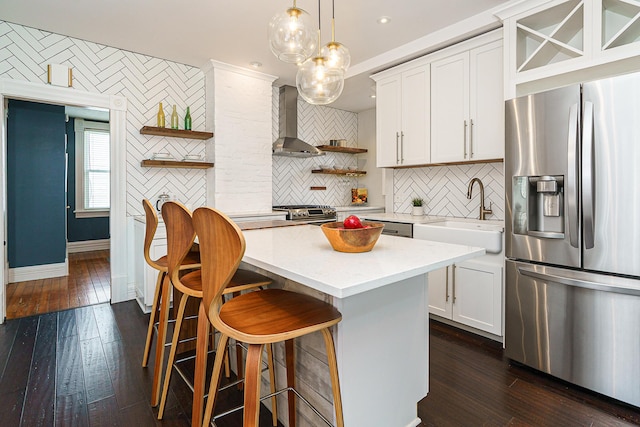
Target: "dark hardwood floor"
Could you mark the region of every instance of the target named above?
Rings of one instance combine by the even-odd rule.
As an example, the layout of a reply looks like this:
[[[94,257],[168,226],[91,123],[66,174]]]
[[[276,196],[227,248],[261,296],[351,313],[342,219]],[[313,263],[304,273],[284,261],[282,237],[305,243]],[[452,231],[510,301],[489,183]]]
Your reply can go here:
[[[106,302],[110,301],[110,267],[109,250],[101,250],[77,253],[68,254],[69,276],[11,283],[7,284],[7,319],[13,319]]]
[[[0,329],[0,426],[189,426],[191,393],[177,374],[173,375],[166,417],[161,423],[155,419],[157,410],[149,405],[152,371],[140,367],[148,316],[143,315],[134,301],[114,305],[102,304],[7,321]],[[504,357],[499,344],[432,321],[431,326],[430,394],[417,405],[424,426],[617,426],[640,424],[639,409],[620,404],[518,366],[511,366]],[[233,389],[221,402],[221,408],[240,402],[241,394]],[[222,418],[217,427],[241,426],[240,416]],[[271,421],[267,410],[263,410],[261,425],[269,426]]]

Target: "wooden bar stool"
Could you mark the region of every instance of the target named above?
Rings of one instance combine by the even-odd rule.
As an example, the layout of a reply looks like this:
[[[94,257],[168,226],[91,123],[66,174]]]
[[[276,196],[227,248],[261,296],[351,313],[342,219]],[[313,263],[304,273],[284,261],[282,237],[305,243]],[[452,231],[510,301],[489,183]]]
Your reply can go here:
[[[154,334],[154,325],[161,323],[159,321],[163,314],[160,303],[163,300],[162,296],[167,295],[166,304],[169,305],[170,289],[167,276],[168,270],[166,254],[155,260],[150,257],[150,248],[158,226],[159,220],[155,209],[147,199],[143,199],[142,203],[145,213],[145,222],[146,226],[144,244],[144,256],[147,264],[158,271],[158,274],[150,316],[142,364],[143,368],[147,366],[152,342]],[[156,362],[154,366],[154,381],[152,387],[152,395],[151,400],[153,407],[158,404],[160,393],[160,378],[162,370],[162,361],[164,358],[164,345],[166,338],[166,328],[158,329],[158,333],[156,351]],[[189,251],[184,258],[179,267],[180,270],[186,270],[200,268],[200,259],[199,252]],[[168,315],[168,305],[165,313]]]
[[[293,339],[317,331],[322,333],[327,350],[337,427],[344,427],[336,355],[330,328],[341,320],[341,313],[331,305],[309,296],[279,289],[270,289],[244,294],[223,303],[222,296],[245,252],[245,240],[238,226],[222,213],[212,208],[198,208],[193,215],[193,223],[199,239],[202,263],[201,272],[203,291],[203,308],[206,314],[198,316],[198,332],[205,333],[209,328],[209,323],[222,334],[219,341],[202,426],[209,426],[217,395],[223,361],[223,353],[229,337],[250,345],[247,356],[244,395],[244,427],[257,427],[260,407],[260,370],[263,346],[281,341],[286,341],[288,363],[287,369],[289,404],[289,427],[295,427],[295,401],[293,385],[294,365],[291,352]],[[201,364],[207,355],[196,350],[196,378],[205,376]]]
[[[193,226],[191,212],[179,202],[165,202],[161,208],[167,231],[167,255],[168,275],[174,288],[182,293],[176,318],[170,352],[165,375],[161,401],[158,414],[158,419],[162,419],[164,413],[170,380],[175,362],[179,336],[185,315],[185,309],[189,298],[196,298],[202,300],[203,295],[201,273],[200,269],[193,271],[181,276],[179,267],[188,254],[196,236]],[[237,269],[223,290],[222,294],[232,294],[247,290],[259,288],[271,284],[272,280],[265,276],[249,270]],[[205,354],[208,348],[209,331],[205,334],[197,334],[197,347],[204,348]],[[272,361],[272,353],[269,347],[269,367],[272,387],[275,392],[275,379]],[[194,406],[202,407],[205,403],[194,392]],[[277,425],[277,413],[274,409],[274,425]],[[226,346],[221,349],[223,357],[226,352]],[[275,409],[276,397],[272,400]]]

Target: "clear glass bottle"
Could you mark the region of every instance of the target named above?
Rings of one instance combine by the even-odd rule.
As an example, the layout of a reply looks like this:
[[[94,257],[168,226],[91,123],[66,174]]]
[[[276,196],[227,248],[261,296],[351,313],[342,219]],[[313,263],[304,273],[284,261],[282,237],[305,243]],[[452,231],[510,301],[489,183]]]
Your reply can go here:
[[[158,111],[157,116],[157,127],[162,128],[166,127],[165,126],[165,115],[162,102],[160,102]]]
[[[192,122],[190,112],[190,107],[187,107],[186,112],[186,114],[184,120],[184,126],[185,130],[191,130],[192,128]]]
[[[178,129],[179,127],[179,118],[176,109],[176,105],[173,105],[173,109],[171,117],[171,129]]]

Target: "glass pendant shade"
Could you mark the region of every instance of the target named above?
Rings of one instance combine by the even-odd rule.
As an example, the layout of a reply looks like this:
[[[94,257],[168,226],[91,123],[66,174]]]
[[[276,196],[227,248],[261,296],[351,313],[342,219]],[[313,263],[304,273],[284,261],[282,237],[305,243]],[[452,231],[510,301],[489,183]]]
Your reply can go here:
[[[309,59],[299,66],[296,78],[296,83],[298,91],[305,101],[311,104],[320,105],[326,105],[336,100],[342,93],[344,86],[344,70],[340,68],[333,68],[328,66],[326,58],[321,56],[317,56]]]
[[[349,68],[350,62],[351,60],[349,50],[342,44],[338,42],[334,41],[330,42],[321,49],[321,56],[327,58],[327,65],[332,68],[339,68],[345,71]]]
[[[268,37],[271,50],[278,59],[284,62],[298,64],[303,62],[314,54],[317,47],[314,28],[309,14],[305,11],[296,7],[294,2],[294,6],[281,13],[275,15],[271,20],[268,27]]]

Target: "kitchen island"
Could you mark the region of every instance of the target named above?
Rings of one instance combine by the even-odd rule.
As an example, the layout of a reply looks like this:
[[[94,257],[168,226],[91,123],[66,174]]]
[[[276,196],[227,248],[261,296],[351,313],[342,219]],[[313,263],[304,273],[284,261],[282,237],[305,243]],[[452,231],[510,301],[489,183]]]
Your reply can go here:
[[[334,332],[343,403],[345,426],[350,427],[401,427],[418,425],[417,404],[428,393],[428,336],[427,272],[455,263],[483,255],[485,249],[382,235],[371,252],[355,254],[334,251],[318,226],[309,225],[302,226],[249,230],[243,232],[246,240],[245,264],[316,293],[339,309],[343,317]],[[328,371],[325,367],[309,376],[326,376],[328,383]],[[331,403],[330,390],[316,390]]]

